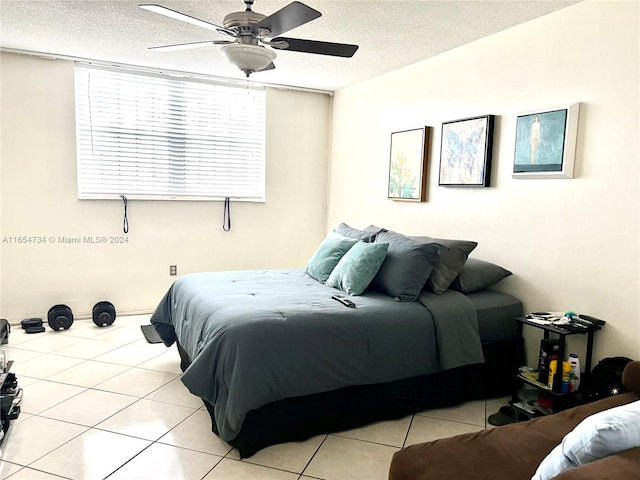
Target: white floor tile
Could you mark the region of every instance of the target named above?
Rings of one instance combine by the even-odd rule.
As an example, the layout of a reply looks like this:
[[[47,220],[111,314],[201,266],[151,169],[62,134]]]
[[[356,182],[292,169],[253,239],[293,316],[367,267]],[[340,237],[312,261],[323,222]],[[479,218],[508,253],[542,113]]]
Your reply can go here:
[[[470,424],[451,421],[428,417],[420,415],[415,415],[406,441],[406,446],[415,444],[453,436],[460,434],[476,432],[484,429],[484,427]]]
[[[408,416],[400,419],[379,422],[359,428],[335,433],[337,435],[354,439],[367,441],[395,447],[403,447],[413,415]]]
[[[97,389],[141,397],[145,396],[173,380],[178,376],[170,373],[132,368],[120,374],[96,385],[95,388]]]
[[[138,368],[142,368],[178,374],[182,374],[180,367],[180,358],[176,348],[166,349],[166,346],[164,351],[150,360],[143,362],[138,365]]]
[[[43,334],[28,334],[22,329],[20,324],[11,326],[11,332],[9,336],[8,347],[15,347],[23,343],[37,338]]]
[[[44,472],[25,467],[20,470],[16,473],[9,477],[10,480],[61,480],[62,477]],[[7,478],[1,476],[0,478]]]
[[[43,354],[44,353],[28,350],[22,349],[18,347],[7,347],[7,354],[8,360],[13,360],[15,366],[22,363],[33,359]]]
[[[179,377],[178,377],[149,394],[146,398],[162,402],[189,407],[196,409],[200,408],[204,404],[201,398],[194,395],[185,387]]]
[[[20,348],[45,353],[51,353],[57,350],[82,341],[82,339],[75,337],[67,336],[61,331],[58,332],[50,329],[42,333],[35,334],[27,340],[18,344]],[[12,339],[10,339],[10,344],[13,345]]]
[[[141,330],[139,330],[142,337],[140,339],[130,343],[129,345],[150,349],[151,349],[159,353],[164,353],[169,348],[177,355],[178,355],[177,351],[175,346],[167,347],[162,343],[149,343],[143,335]]]
[[[97,428],[149,440],[157,440],[195,412],[195,409],[153,401],[145,399],[141,399],[112,416],[97,425]]]
[[[99,361],[118,364],[128,366],[136,366],[153,358],[164,352],[162,351],[138,346],[126,345],[94,358],[94,360]]]
[[[430,410],[418,413],[418,415],[471,424],[481,426],[485,425],[486,412],[485,401],[480,399],[479,401],[470,401],[457,406]]]
[[[112,475],[108,480],[150,480],[169,479],[200,480],[217,464],[221,461],[221,457],[186,449],[156,443],[141,453]]]
[[[119,348],[120,344],[91,338],[85,338],[80,341],[66,347],[56,350],[55,354],[84,359],[92,359],[98,356],[106,353],[117,348]]]
[[[182,422],[159,439],[158,442],[191,449],[222,456],[226,455],[231,451],[232,447],[212,432],[211,423],[211,419],[206,410],[198,410]]]
[[[304,475],[321,478],[327,480],[387,480],[392,455],[400,449],[392,447],[335,436],[329,435],[309,465],[304,471]]]
[[[225,458],[217,465],[214,468],[203,480],[254,480],[258,479],[263,480],[297,480],[300,475],[262,466]]]
[[[137,401],[137,397],[130,396],[97,390],[89,389],[40,413],[41,416],[92,427],[105,420]]]
[[[81,319],[79,320],[75,320],[70,329],[58,332],[58,334],[67,336],[71,337],[82,338],[93,338],[106,332],[104,329],[96,325],[92,320],[88,319]]]
[[[115,327],[115,323],[109,327],[104,327],[104,332],[94,337],[97,340],[112,342],[117,342],[121,344],[130,343],[142,339],[143,335],[141,331],[135,329],[123,327]]]
[[[114,325],[121,326],[134,327],[138,328],[142,325],[149,324],[152,313],[142,314],[122,316],[117,316]]]
[[[47,380],[73,385],[88,387],[93,387],[128,370],[131,367],[89,360],[78,364],[54,375],[47,378]]]
[[[244,462],[275,468],[295,473],[301,473],[313,457],[326,435],[319,435],[302,442],[292,442],[281,444],[271,446],[259,451],[251,457],[241,460]],[[228,458],[239,459],[237,450],[233,450]]]
[[[13,364],[12,370],[18,376],[25,376],[33,378],[44,379],[70,368],[83,362],[84,360],[77,358],[68,357],[52,354],[42,354],[30,360]]]
[[[0,479],[5,479],[12,475],[24,468],[20,465],[15,464],[3,461],[0,460]]]
[[[32,468],[73,479],[103,479],[151,444],[148,441],[93,429],[92,429],[77,437],[30,465]]]
[[[26,413],[37,414],[58,404],[86,390],[86,388],[58,383],[45,380],[40,380],[23,388],[23,398],[21,404],[21,410]],[[20,383],[20,376],[18,380]]]
[[[35,416],[12,426],[6,441],[2,447],[2,459],[14,463],[25,466],[54,450],[87,430],[87,428],[82,426],[41,417]]]

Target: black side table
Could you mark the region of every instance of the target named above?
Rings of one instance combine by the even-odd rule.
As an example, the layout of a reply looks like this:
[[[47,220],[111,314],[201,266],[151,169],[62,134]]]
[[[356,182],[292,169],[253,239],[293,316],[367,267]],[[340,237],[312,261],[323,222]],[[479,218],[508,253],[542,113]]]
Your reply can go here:
[[[519,399],[517,391],[520,384],[524,383],[534,387],[548,395],[552,401],[554,413],[566,408],[569,402],[565,401],[570,398],[575,399],[575,393],[561,394],[562,373],[562,364],[565,354],[565,341],[567,336],[576,335],[587,335],[587,340],[585,360],[581,364],[583,371],[581,375],[581,385],[591,370],[593,342],[595,332],[601,330],[602,326],[593,324],[579,330],[563,328],[561,324],[557,326],[553,324],[545,325],[534,322],[524,317],[519,317],[515,319],[517,323],[517,338],[522,338],[523,326],[529,326],[543,330],[545,339],[549,339],[552,334],[559,336],[558,369],[553,381],[553,388],[520,374],[518,362],[520,355],[521,341],[517,345],[516,356],[514,368],[514,376],[511,405],[519,409],[517,404]]]

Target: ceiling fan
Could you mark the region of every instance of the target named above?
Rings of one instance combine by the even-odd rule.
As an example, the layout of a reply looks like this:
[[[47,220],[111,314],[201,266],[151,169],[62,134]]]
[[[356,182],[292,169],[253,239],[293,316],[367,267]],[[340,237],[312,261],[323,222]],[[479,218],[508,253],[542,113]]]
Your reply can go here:
[[[356,45],[283,37],[279,35],[320,17],[320,12],[298,1],[293,2],[269,16],[252,11],[253,0],[243,0],[246,6],[244,11],[231,13],[225,16],[222,27],[156,4],[146,4],[138,5],[143,9],[233,37],[231,40],[217,40],[151,47],[150,50],[168,51],[203,47],[220,44],[223,53],[231,63],[244,72],[247,77],[252,73],[274,69],[273,61],[277,55],[272,49],[285,50],[341,57],[352,57],[358,49]]]

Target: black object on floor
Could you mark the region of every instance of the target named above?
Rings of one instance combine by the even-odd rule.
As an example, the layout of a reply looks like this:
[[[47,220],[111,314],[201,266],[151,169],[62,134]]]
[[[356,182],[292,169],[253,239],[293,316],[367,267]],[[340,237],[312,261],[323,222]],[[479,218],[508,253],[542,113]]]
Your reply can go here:
[[[488,417],[488,422],[492,425],[496,426],[500,426],[521,421],[518,414],[519,412],[513,407],[509,405],[506,405],[501,407],[497,413],[493,414]]]
[[[164,343],[155,329],[153,325],[149,324],[150,325],[142,325],[141,328],[143,333],[145,337],[148,342],[153,344],[158,343]]]

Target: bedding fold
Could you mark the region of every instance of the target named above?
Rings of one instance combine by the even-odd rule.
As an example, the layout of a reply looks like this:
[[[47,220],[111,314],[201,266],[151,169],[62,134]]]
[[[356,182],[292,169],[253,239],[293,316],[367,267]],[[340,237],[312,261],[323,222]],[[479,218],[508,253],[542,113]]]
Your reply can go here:
[[[476,310],[470,299],[460,292],[449,290],[440,295],[423,290],[417,300],[429,310],[434,320],[440,363],[443,370],[450,369],[466,365],[475,364],[484,362]]]

